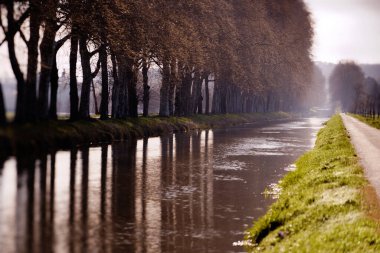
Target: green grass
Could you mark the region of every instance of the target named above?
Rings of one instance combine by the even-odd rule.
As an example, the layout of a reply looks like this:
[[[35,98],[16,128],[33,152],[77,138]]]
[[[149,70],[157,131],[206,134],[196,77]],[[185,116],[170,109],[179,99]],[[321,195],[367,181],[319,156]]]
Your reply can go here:
[[[282,112],[276,112],[274,113],[264,113],[230,114],[204,115],[196,115],[189,118],[198,125],[203,128],[228,126],[245,123],[261,121],[268,121],[282,119],[288,119],[292,117],[290,114]]]
[[[350,115],[367,124],[378,129],[380,129],[380,118],[378,117],[372,118],[374,117],[367,117],[362,115],[354,114],[350,114]]]
[[[156,116],[148,117],[140,117],[136,119],[102,121],[95,119],[84,121],[71,122],[63,120],[56,121],[38,122],[33,124],[15,125],[11,125],[0,128],[0,144],[3,148],[0,151],[0,155],[5,152],[12,153],[19,151],[23,152],[33,150],[39,150],[69,148],[76,145],[87,144],[96,144],[104,142],[109,142],[117,140],[124,140],[132,137],[137,138],[156,136],[168,133],[177,132],[184,132],[196,129],[223,127],[250,122],[269,120],[287,119],[291,117],[288,113],[269,113],[267,114],[237,114],[215,115],[199,115],[191,117],[160,117]]]
[[[364,201],[363,189],[369,185],[364,177],[363,173],[340,117],[335,115],[319,133],[315,148],[301,157],[296,163],[297,170],[286,175],[280,184],[282,190],[278,200],[272,205],[267,213],[256,222],[250,230],[246,239],[253,244],[248,250],[252,252],[380,252],[380,236],[378,232],[378,223],[368,215],[370,206]]]

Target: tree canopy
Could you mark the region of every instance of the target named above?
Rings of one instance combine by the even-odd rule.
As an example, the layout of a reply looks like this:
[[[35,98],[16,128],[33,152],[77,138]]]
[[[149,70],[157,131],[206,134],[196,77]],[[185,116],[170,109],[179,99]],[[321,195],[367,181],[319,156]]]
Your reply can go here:
[[[360,67],[356,63],[349,61],[345,62],[340,62],[335,68],[332,73],[330,77],[330,92],[333,100],[340,102],[343,112],[353,112],[355,109],[360,90],[364,80],[364,74]]]
[[[341,61],[334,69],[330,77],[330,91],[332,100],[336,102],[340,105],[343,112],[348,112],[357,113],[374,116],[380,114],[380,86],[374,78],[370,77],[366,77],[361,67],[354,62],[350,61]]]
[[[16,120],[22,122],[56,117],[56,93],[58,82],[56,58],[57,52],[66,41],[70,41],[70,108],[71,120],[90,118],[90,93],[93,80],[99,73],[102,83],[100,111],[102,119],[107,119],[110,113],[113,118],[138,117],[137,81],[140,71],[144,77],[144,107],[149,105],[149,81],[146,74],[152,65],[161,70],[162,82],[160,94],[160,116],[189,115],[196,113],[209,113],[212,99],[212,112],[217,113],[292,110],[300,110],[302,104],[299,97],[307,94],[312,82],[313,66],[310,57],[313,33],[310,15],[303,0],[288,0],[278,1],[260,0],[256,1],[206,0],[54,0],[43,1],[38,0],[20,1],[0,0],[2,32],[5,36],[3,44],[8,44],[8,54],[17,82],[17,97]],[[28,58],[26,74],[20,67],[16,54],[17,42],[27,44]],[[78,87],[76,67],[80,61],[83,77]],[[214,81],[214,92],[211,99],[208,84]],[[23,40],[14,39],[18,33]],[[144,116],[149,113],[144,108]]]

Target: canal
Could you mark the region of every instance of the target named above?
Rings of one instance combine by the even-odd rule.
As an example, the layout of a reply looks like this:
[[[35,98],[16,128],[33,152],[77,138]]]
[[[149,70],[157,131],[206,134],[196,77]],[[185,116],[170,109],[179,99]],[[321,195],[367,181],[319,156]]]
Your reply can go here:
[[[325,119],[307,118],[289,122],[252,124],[224,129],[179,133],[161,137],[106,144],[95,147],[80,147],[67,151],[60,151],[35,157],[27,154],[17,157],[12,157],[0,164],[0,252],[155,252],[241,252],[245,249],[235,244],[243,239],[245,230],[264,213],[274,200],[263,193],[270,185],[279,181],[286,173],[294,168],[293,163],[303,153],[312,148],[318,131]]]

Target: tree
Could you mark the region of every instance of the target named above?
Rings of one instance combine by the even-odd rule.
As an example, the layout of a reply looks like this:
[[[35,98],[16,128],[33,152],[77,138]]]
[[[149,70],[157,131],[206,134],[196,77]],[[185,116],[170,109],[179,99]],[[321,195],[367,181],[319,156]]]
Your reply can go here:
[[[332,100],[340,103],[341,108],[343,112],[355,112],[357,108],[360,91],[364,81],[364,76],[363,72],[359,66],[355,63],[350,61],[342,61],[335,67],[331,75],[329,80],[330,84],[330,92]]]
[[[360,93],[358,99],[358,104],[356,112],[368,116],[374,117],[379,114],[378,108],[379,102],[378,100],[380,93],[379,85],[375,79],[371,77],[366,77],[368,78],[365,78],[360,89]]]
[[[70,41],[70,120],[90,119],[90,93],[93,80],[101,69],[102,93],[100,107],[101,120],[109,118],[109,90],[112,85],[112,118],[138,117],[138,104],[137,81],[140,71],[143,79],[143,115],[148,116],[150,89],[148,77],[149,70],[160,68],[162,79],[160,101],[160,116],[178,115],[183,116],[210,112],[210,102],[212,97],[212,113],[264,112],[284,110],[291,111],[302,109],[302,97],[306,96],[310,87],[305,84],[312,82],[313,65],[309,57],[313,34],[309,12],[302,0],[265,1],[197,0],[115,0],[109,1],[69,0],[65,1],[49,0],[42,2],[38,0],[23,1],[0,1],[1,6],[7,9],[7,28],[1,23],[9,47],[9,56],[18,84],[16,119],[20,121],[32,121],[36,119],[57,118],[56,111],[58,72],[56,61],[57,48],[62,36]],[[25,80],[16,57],[14,37],[18,32],[28,46],[28,60]],[[83,76],[79,100],[77,76],[78,52]],[[38,107],[36,107],[37,70],[41,67],[38,91]],[[20,25],[28,22],[29,41],[24,34]],[[214,93],[210,94],[210,82],[214,82]],[[49,112],[48,101],[49,87],[51,91]],[[40,55],[41,61],[40,67],[37,60]],[[15,9],[20,13],[14,16]],[[62,30],[57,37],[58,28]]]
[[[30,0],[29,3],[30,14],[29,21],[29,40],[26,42],[28,50],[27,71],[25,83],[25,94],[23,94],[25,101],[24,120],[29,121],[35,121],[37,118],[37,79],[38,57],[39,56],[38,49],[40,37],[40,27],[42,20],[42,3],[37,0]]]
[[[51,81],[51,76],[53,69],[54,62],[56,59],[56,52],[55,48],[56,44],[55,40],[56,34],[59,28],[57,16],[58,4],[58,0],[47,0],[41,7],[41,21],[44,26],[44,31],[42,40],[40,44],[41,70],[38,91],[38,109],[39,115],[37,116],[41,119],[48,119],[49,113],[49,85]]]
[[[4,4],[7,11],[7,29],[1,21],[1,26],[3,30],[5,35],[5,39],[8,45],[8,54],[12,69],[14,74],[17,81],[17,94],[16,103],[15,122],[25,122],[25,109],[26,105],[25,100],[25,87],[26,83],[17,58],[16,53],[15,46],[16,48],[15,39],[16,33],[20,33],[20,35],[24,40],[26,42],[25,36],[21,30],[21,26],[30,15],[30,8],[24,7],[20,2],[9,0],[5,0]],[[21,11],[19,19],[15,19],[15,5],[19,5],[19,8],[17,9]],[[2,15],[0,17],[2,20]]]

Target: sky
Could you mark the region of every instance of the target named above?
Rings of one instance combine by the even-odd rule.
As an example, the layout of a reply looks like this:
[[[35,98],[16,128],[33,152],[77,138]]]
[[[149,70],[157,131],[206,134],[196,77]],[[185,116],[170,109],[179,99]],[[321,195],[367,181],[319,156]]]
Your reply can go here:
[[[313,60],[336,63],[342,60],[353,60],[359,63],[380,63],[380,0],[305,0],[313,16],[315,37],[314,36]]]

